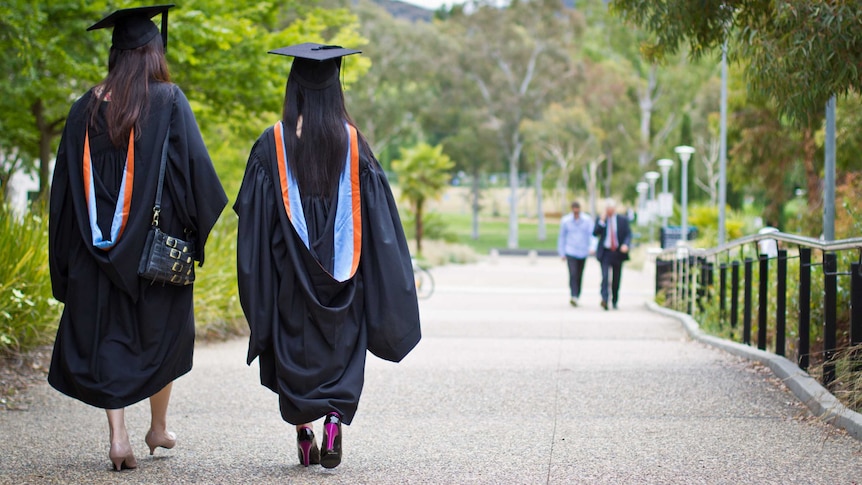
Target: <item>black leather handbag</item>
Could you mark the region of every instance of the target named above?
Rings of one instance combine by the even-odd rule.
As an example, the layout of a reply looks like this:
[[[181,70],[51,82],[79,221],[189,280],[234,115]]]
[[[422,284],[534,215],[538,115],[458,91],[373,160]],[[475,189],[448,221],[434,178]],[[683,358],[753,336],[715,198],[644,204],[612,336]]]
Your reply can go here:
[[[166,283],[182,286],[192,284],[195,279],[194,267],[195,255],[195,248],[194,243],[164,233],[159,227],[159,217],[167,154],[170,129],[168,129],[162,151],[157,190],[153,213],[152,226],[149,232],[139,264],[138,271],[139,276],[150,280],[154,283]]]

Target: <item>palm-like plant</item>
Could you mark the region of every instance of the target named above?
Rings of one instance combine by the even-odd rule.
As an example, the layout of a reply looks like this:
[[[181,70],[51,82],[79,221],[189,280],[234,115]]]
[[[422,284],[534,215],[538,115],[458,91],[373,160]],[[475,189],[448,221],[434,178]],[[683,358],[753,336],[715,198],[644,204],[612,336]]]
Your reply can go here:
[[[396,172],[399,185],[401,189],[401,197],[410,203],[415,217],[415,233],[417,253],[421,255],[422,248],[421,244],[423,232],[422,219],[423,212],[426,202],[440,197],[449,180],[449,171],[454,166],[454,162],[442,152],[442,146],[431,146],[423,142],[403,150],[400,159],[392,161],[392,168]]]

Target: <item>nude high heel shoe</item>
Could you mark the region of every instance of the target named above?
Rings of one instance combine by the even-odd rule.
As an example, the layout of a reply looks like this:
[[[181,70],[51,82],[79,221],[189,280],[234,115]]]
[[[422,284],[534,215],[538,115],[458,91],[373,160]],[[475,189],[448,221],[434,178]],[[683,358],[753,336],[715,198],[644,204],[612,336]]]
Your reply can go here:
[[[133,469],[137,468],[137,463],[132,451],[130,444],[121,444],[117,443],[110,446],[109,457],[115,471],[119,471],[127,469]]]
[[[148,446],[150,451],[150,455],[154,454],[155,449],[159,447],[167,449],[172,449],[176,444],[176,435],[171,432],[166,432],[166,435],[156,438],[152,430],[145,435],[145,441]]]

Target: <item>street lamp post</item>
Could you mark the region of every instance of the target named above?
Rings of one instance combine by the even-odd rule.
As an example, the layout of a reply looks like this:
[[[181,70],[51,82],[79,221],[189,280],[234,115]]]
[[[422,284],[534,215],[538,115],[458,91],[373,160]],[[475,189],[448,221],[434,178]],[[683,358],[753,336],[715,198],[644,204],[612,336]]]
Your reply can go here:
[[[649,184],[649,199],[647,203],[647,212],[649,215],[650,237],[651,242],[655,240],[653,219],[658,215],[658,204],[656,200],[655,187],[656,182],[660,175],[658,172],[652,171],[648,171],[644,175]]]
[[[647,219],[648,219],[646,207],[646,203],[648,195],[647,194],[649,188],[647,182],[640,182],[636,184],[636,190],[639,196],[638,205],[639,209],[638,218],[639,225],[644,225]]]
[[[644,174],[644,176],[648,182],[650,189],[649,196],[649,200],[656,200],[655,191],[655,183],[661,175],[657,172],[653,171],[649,171]]]
[[[666,159],[661,159],[657,162],[662,174],[662,193],[659,208],[662,218],[662,228],[666,230],[668,217],[672,214],[673,205],[672,200],[668,201],[668,173],[674,164],[673,160],[665,158]]]
[[[688,203],[687,184],[687,168],[688,162],[695,149],[690,146],[683,145],[675,147],[675,151],[680,157],[682,164],[682,176],[681,199],[682,210],[681,217],[682,241],[687,245],[688,237],[687,204]]]

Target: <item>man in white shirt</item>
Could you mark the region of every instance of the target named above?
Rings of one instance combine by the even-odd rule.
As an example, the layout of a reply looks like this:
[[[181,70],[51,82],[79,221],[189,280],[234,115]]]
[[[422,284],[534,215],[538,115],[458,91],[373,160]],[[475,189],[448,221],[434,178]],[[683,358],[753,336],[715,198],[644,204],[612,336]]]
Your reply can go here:
[[[590,253],[590,245],[593,228],[593,221],[587,214],[581,214],[580,205],[577,201],[571,203],[571,213],[564,215],[561,220],[558,241],[558,255],[567,262],[569,274],[570,302],[571,306],[577,306],[580,295],[583,272],[586,260]]]

